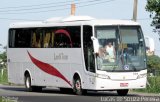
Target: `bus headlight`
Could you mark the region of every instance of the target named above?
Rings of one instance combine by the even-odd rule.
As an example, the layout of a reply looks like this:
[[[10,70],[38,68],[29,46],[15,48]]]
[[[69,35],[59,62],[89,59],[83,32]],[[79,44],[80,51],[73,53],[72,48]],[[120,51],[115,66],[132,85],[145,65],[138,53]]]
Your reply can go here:
[[[147,73],[143,73],[145,74],[141,74],[137,76],[137,80],[138,79],[142,78],[147,77]]]
[[[111,78],[107,75],[103,74],[96,74],[96,77],[104,79],[109,79]]]

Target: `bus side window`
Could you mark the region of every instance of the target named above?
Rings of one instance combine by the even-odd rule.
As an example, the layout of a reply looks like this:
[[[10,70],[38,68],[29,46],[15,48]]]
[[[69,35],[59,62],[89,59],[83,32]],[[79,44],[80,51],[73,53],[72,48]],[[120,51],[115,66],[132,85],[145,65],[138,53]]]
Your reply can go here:
[[[53,48],[54,46],[54,39],[55,35],[53,31],[52,30],[50,40],[49,44],[50,48]]]
[[[54,42],[54,47],[57,48],[80,48],[81,46],[81,40],[80,36],[81,38],[81,33],[80,26],[70,26],[68,27],[58,27],[54,32],[54,38],[53,36]]]
[[[68,38],[63,34],[59,33],[60,34],[56,34],[55,37],[55,42],[54,47],[59,48],[67,48],[71,47],[70,44],[70,42]]]
[[[86,70],[91,72],[95,72],[95,60],[93,52],[94,52],[93,49],[93,43],[91,39],[91,36],[93,36],[92,33],[92,27],[90,26],[83,26],[83,42],[84,52],[84,56],[85,62]]]
[[[53,30],[55,28],[41,28],[38,32],[38,36],[39,40],[36,41],[39,41],[39,44],[41,48],[53,48],[54,46],[54,35],[55,37]]]
[[[30,46],[31,38],[30,40],[31,34],[31,32],[27,29],[16,29],[15,37],[14,41],[15,39],[15,46],[13,47],[18,48],[29,48]]]
[[[36,47],[36,34],[37,33],[33,32],[32,37],[32,45],[31,45],[33,48]]]
[[[36,29],[35,31],[35,29],[31,31],[32,36],[31,39],[31,47],[34,48],[41,48],[42,46],[42,42],[43,40],[42,39],[43,33],[41,29]]]
[[[9,48],[14,48],[15,46],[15,36],[16,30],[9,30]]]
[[[44,40],[43,38],[44,44],[44,46],[43,44],[44,48],[49,48],[49,45],[51,33],[47,32],[44,34]]]

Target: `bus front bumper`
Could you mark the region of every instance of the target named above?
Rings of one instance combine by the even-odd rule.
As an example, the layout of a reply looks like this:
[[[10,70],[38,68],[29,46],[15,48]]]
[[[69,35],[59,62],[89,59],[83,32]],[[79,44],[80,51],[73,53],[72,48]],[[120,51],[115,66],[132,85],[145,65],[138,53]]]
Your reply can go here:
[[[147,78],[145,77],[143,78],[131,80],[115,80],[109,79],[95,78],[94,82],[90,83],[89,87],[86,89],[95,90],[111,90],[126,89],[137,89],[146,88],[146,84]]]

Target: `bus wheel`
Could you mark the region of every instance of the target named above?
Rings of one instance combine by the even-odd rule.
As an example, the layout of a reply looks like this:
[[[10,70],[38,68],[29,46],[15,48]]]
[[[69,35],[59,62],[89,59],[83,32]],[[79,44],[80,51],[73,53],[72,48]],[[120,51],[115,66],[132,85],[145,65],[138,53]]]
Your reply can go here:
[[[25,86],[27,90],[27,91],[32,92],[33,91],[37,92],[41,92],[42,91],[42,87],[40,86],[31,86],[31,79],[30,75],[26,75],[25,78]]]
[[[26,75],[25,78],[25,86],[28,92],[29,90],[29,92],[33,91],[33,87],[31,85],[31,80],[30,75]]]
[[[60,88],[60,92],[66,94],[68,93],[71,94],[73,93],[73,90],[69,88]]]
[[[117,90],[118,95],[121,96],[126,96],[128,93],[128,89],[123,89],[121,90]]]
[[[87,91],[82,89],[81,82],[80,78],[76,78],[74,81],[74,86],[73,91],[74,89],[75,94],[80,95],[82,95],[86,93]]]
[[[32,90],[36,92],[41,92],[42,90],[42,86],[32,86]]]

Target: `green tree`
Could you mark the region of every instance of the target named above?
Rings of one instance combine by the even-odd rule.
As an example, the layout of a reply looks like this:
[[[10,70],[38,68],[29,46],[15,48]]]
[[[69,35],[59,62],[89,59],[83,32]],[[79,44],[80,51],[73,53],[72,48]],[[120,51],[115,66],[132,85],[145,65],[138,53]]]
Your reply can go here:
[[[159,57],[155,55],[151,56],[148,56],[147,67],[150,69],[159,69],[160,71],[160,62],[159,64],[160,60],[160,57]]]
[[[149,13],[150,11],[150,17],[153,18],[152,22],[152,26],[155,26],[156,30],[160,29],[160,0],[147,0],[146,9]],[[159,32],[160,34],[160,31]]]

